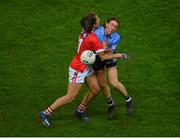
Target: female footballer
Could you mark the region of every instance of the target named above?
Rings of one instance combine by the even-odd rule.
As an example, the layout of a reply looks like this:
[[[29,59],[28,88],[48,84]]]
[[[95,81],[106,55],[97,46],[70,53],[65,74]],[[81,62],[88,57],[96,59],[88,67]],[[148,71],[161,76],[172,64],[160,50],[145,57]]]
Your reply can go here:
[[[97,54],[96,61],[93,66],[94,72],[95,70],[95,75],[96,75],[102,91],[107,99],[108,109],[108,118],[111,119],[113,118],[114,114],[114,105],[113,100],[111,96],[110,89],[107,83],[106,77],[106,73],[107,75],[109,83],[124,97],[126,102],[127,108],[127,112],[130,113],[131,113],[133,109],[132,106],[132,99],[128,94],[125,88],[122,83],[118,80],[117,61],[116,59],[109,60],[105,61],[102,61],[100,57]],[[113,53],[115,53],[117,46],[118,45],[120,41],[120,37],[118,33],[116,32],[119,25],[119,21],[114,17],[110,17],[106,22],[104,26],[101,26],[94,31],[95,34],[104,47],[104,49],[108,49]],[[90,92],[88,92],[84,97],[81,103],[76,111],[76,115],[81,119],[84,120],[83,117],[86,117],[87,119],[87,116],[85,113],[85,111],[88,105],[91,101],[96,95]],[[84,116],[81,115],[84,114],[86,115],[82,115]]]
[[[124,58],[126,56],[123,54],[118,53],[116,54],[108,54],[104,53],[104,50],[102,45],[92,31],[95,28],[99,25],[99,20],[98,16],[94,13],[91,13],[86,16],[82,18],[80,22],[83,29],[83,30],[80,34],[79,39],[79,43],[77,52],[70,63],[69,68],[69,81],[67,89],[67,93],[63,96],[54,101],[50,106],[43,111],[41,111],[39,115],[42,122],[46,127],[49,127],[50,125],[48,118],[56,109],[64,105],[73,101],[78,94],[84,82],[86,81],[90,91],[93,93],[97,93],[100,91],[100,87],[97,79],[93,72],[94,72],[92,66],[83,64],[80,60],[80,56],[82,52],[86,50],[90,50],[96,53],[102,60],[113,59],[115,58],[118,59]]]

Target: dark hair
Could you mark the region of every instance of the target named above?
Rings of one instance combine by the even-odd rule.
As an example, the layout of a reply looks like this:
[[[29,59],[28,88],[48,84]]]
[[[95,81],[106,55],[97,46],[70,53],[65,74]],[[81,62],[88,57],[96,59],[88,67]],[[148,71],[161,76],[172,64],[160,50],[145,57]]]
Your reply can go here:
[[[111,17],[105,21],[108,23],[113,20],[117,22],[119,26],[119,20],[115,17]]]
[[[107,22],[102,25],[105,27],[106,27],[106,23],[107,23],[111,22],[112,21],[116,21],[118,24],[119,27],[119,23],[120,24],[118,19],[115,17],[111,17],[109,18],[105,21]]]
[[[82,18],[80,21],[81,27],[85,30],[83,31],[90,32],[94,29],[93,28],[94,24],[96,24],[96,20],[97,20],[96,16],[98,16],[94,13],[89,13],[89,14]]]

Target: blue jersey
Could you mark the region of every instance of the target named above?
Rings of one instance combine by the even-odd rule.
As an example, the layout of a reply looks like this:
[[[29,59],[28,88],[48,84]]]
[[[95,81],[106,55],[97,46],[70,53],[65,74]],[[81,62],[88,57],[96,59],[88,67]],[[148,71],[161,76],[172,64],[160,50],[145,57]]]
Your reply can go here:
[[[117,32],[113,32],[110,36],[106,36],[104,31],[104,27],[102,26],[100,27],[98,27],[94,32],[94,33],[102,44],[106,39],[108,42],[108,48],[110,48],[114,53],[116,49],[118,44],[119,44],[120,40],[120,36]]]

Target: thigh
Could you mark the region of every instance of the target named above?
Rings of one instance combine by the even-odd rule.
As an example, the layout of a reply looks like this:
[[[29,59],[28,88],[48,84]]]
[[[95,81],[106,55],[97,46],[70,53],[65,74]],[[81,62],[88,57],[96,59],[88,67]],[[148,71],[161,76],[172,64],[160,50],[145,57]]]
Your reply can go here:
[[[98,81],[101,87],[102,85],[102,87],[105,86],[107,84],[106,75],[106,70],[105,69],[101,69],[103,70],[95,71],[95,75],[97,76]]]
[[[117,66],[112,66],[114,67],[107,68],[107,71],[108,79],[110,82],[114,81],[118,81],[118,75]]]
[[[89,88],[91,92],[98,93],[100,90],[100,88],[98,80],[95,74],[94,73],[90,75],[91,76],[86,77],[86,81]]]
[[[69,83],[68,86],[67,95],[71,97],[71,98],[75,98],[78,94],[79,93],[81,88],[82,88],[82,84],[74,83]]]
[[[75,70],[70,67],[69,68],[69,83],[73,83],[78,84],[76,83],[80,84],[78,83],[84,83],[85,78],[86,74],[85,70],[83,73],[82,73]]]

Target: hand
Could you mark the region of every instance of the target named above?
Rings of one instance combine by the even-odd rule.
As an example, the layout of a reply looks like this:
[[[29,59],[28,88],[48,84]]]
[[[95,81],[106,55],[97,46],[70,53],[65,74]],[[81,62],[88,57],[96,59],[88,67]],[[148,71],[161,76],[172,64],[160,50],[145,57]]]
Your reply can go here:
[[[123,53],[121,57],[122,60],[126,60],[130,57],[125,53]]]

